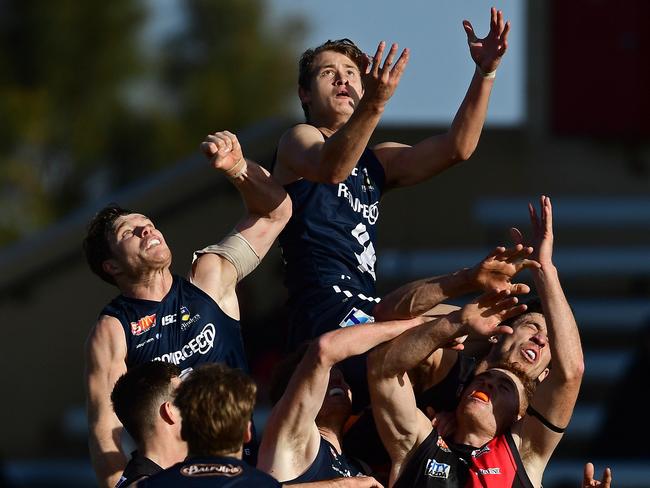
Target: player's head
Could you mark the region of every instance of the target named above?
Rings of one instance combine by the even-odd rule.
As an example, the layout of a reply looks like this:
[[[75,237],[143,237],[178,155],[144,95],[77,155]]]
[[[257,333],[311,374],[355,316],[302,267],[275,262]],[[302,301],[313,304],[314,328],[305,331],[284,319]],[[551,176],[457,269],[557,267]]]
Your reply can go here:
[[[144,269],[169,266],[171,262],[171,253],[160,231],[156,229],[150,219],[142,215],[123,208],[115,204],[110,204],[98,212],[89,224],[87,234],[83,242],[83,246],[90,269],[106,282],[117,285],[116,279],[118,275],[126,276],[137,275]]]
[[[236,455],[241,451],[243,444],[251,439],[251,422],[256,396],[256,386],[252,379],[240,370],[221,364],[204,365],[193,371],[177,390],[174,402],[180,411],[182,418],[181,437],[187,442],[190,456]]]
[[[314,117],[319,117],[328,112],[340,112],[351,115],[363,92],[362,77],[367,61],[366,55],[349,39],[330,40],[303,53],[299,62],[299,94],[307,122],[311,122]]]
[[[461,395],[461,399],[456,411],[458,422],[463,424],[466,429],[469,424],[471,429],[493,437],[499,435],[509,428],[518,418],[524,414],[535,389],[536,383],[527,376],[518,366],[511,363],[505,362],[478,375],[466,386]]]
[[[174,391],[180,382],[179,376],[181,372],[178,366],[160,361],[152,361],[134,367],[118,379],[111,394],[114,411],[125,428],[141,449],[147,439],[151,437],[156,430],[156,424],[161,421],[168,425],[175,425],[180,432],[180,418],[176,409],[172,404]]]
[[[497,341],[492,347],[487,358],[490,366],[504,361],[516,364],[529,378],[539,381],[543,380],[548,374],[551,358],[550,348],[548,342],[546,322],[539,299],[534,298],[526,302],[527,308],[525,313],[509,319],[501,324],[511,326],[514,334],[503,334],[497,337]]]

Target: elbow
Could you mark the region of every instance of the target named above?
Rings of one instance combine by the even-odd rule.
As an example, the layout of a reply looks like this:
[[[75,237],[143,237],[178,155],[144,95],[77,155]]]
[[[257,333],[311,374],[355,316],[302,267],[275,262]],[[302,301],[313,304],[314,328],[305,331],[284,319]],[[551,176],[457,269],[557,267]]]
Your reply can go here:
[[[454,163],[467,161],[473,154],[476,148],[476,144],[456,144],[450,158]]]
[[[275,222],[281,223],[284,226],[290,219],[292,215],[292,202],[288,194],[285,193],[283,198],[280,202],[269,214],[269,219]]]
[[[333,334],[337,331],[332,331],[318,337],[310,347],[310,352],[314,355],[318,362],[320,364],[327,367],[331,367],[339,361],[336,349],[336,346],[333,339]]]

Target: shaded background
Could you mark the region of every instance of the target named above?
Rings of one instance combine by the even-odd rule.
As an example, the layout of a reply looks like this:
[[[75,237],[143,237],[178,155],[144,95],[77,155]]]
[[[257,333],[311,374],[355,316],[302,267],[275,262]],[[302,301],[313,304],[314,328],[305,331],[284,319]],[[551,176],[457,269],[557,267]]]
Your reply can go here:
[[[278,136],[301,116],[296,94],[297,58],[304,49],[328,38],[350,37],[369,53],[381,38],[412,48],[412,59],[374,139],[415,142],[446,129],[465,92],[473,70],[460,21],[471,19],[479,35],[486,34],[489,1],[416,1],[400,7],[388,1],[360,1],[343,5],[285,0],[114,0],[110,2],[0,0],[0,314],[3,331],[0,449],[8,482],[16,486],[93,486],[93,477],[87,459],[83,390],[83,342],[100,309],[117,291],[88,272],[79,248],[87,220],[104,204],[113,200],[152,216],[174,250],[174,272],[185,274],[193,250],[220,239],[243,212],[235,189],[208,169],[195,150],[206,133],[226,128],[237,132],[248,155],[269,166]],[[581,329],[588,368],[572,423],[547,471],[544,486],[577,486],[585,460],[595,460],[599,473],[606,462],[613,466],[616,487],[647,486],[650,476],[649,425],[639,391],[647,382],[649,343],[643,324],[650,316],[650,154],[648,37],[642,32],[650,17],[650,5],[643,0],[624,0],[614,9],[603,0],[530,2],[494,1],[513,22],[509,51],[499,71],[484,135],[472,159],[427,183],[385,196],[379,233],[378,284],[382,293],[409,279],[450,271],[475,263],[494,245],[505,242],[509,225],[526,226],[526,202],[543,192],[554,197],[557,263]],[[261,386],[259,421],[265,416],[265,384],[272,366],[282,352],[284,335],[280,258],[276,248],[240,289],[244,334],[254,376]]]

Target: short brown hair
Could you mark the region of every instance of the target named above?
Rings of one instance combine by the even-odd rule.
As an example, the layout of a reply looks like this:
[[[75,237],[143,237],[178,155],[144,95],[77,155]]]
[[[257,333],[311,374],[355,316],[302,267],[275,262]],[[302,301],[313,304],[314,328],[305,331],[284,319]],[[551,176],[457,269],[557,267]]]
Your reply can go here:
[[[135,213],[130,210],[121,207],[115,203],[111,203],[99,211],[90,222],[87,229],[87,234],[83,241],[83,249],[90,269],[103,280],[113,285],[116,285],[114,278],[109,274],[105,272],[102,265],[106,260],[111,258],[112,254],[109,243],[109,237],[114,230],[114,222],[121,216]]]
[[[143,441],[154,428],[159,406],[166,401],[172,401],[173,391],[172,378],[181,376],[181,369],[176,365],[160,361],[151,361],[134,367],[118,379],[111,394],[111,399],[115,413],[127,431],[141,448]]]
[[[256,386],[252,379],[240,370],[231,368],[222,364],[215,363],[201,366],[192,372],[177,389],[174,404],[179,408],[182,417],[181,438],[187,442],[190,456],[207,456],[231,454],[241,449],[248,424],[252,417],[256,394]]]
[[[300,88],[309,91],[314,72],[313,62],[316,56],[322,52],[327,51],[332,51],[343,54],[352,60],[363,74],[367,61],[367,57],[355,43],[349,39],[344,38],[336,40],[330,40],[314,48],[310,48],[303,53],[299,61],[299,76],[298,83]],[[306,118],[309,121],[309,114],[307,104],[301,104]]]

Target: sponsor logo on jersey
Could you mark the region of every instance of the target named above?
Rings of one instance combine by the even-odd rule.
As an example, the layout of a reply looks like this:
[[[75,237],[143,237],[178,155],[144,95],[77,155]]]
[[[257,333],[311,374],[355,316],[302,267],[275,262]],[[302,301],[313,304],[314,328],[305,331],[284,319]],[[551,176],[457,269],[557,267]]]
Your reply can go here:
[[[481,448],[473,451],[471,455],[475,458],[477,458],[488,452],[490,452],[490,449],[488,445],[486,445]]]
[[[478,473],[482,475],[492,475],[494,474],[499,475],[501,474],[500,469],[499,467],[493,467],[495,468],[490,468],[478,469]]]
[[[181,348],[179,350],[169,353],[164,354],[153,359],[172,363],[178,365],[183,361],[188,359],[195,354],[199,354],[204,355],[210,351],[213,347],[216,333],[215,326],[211,323],[207,323],[200,333]]]
[[[438,436],[436,444],[442,451],[447,452],[451,452],[451,451],[448,446],[444,440],[441,436]]]
[[[377,222],[379,214],[378,201],[370,204],[362,203],[358,197],[353,197],[348,187],[345,183],[338,183],[337,197],[347,199],[353,211],[362,215],[363,218],[367,220],[370,225],[373,225]]]
[[[373,317],[354,307],[353,307],[343,320],[339,323],[339,327],[346,327],[360,324],[371,323],[375,322]]]
[[[163,316],[161,320],[161,326],[165,326],[170,325],[176,322],[177,320],[177,314],[175,313]]]
[[[156,337],[157,338],[151,337],[136,345],[135,349],[137,350],[138,349],[149,343],[153,342],[153,341],[158,338]]]
[[[239,475],[243,472],[243,468],[241,466],[237,466],[230,464],[218,464],[193,464],[182,467],[180,471],[183,476],[190,477],[198,477],[221,476],[233,477]]]
[[[450,465],[443,463],[439,463],[432,459],[428,459],[426,464],[425,471],[425,475],[435,478],[448,479],[450,472]]]
[[[133,335],[137,336],[143,334],[156,325],[156,314],[152,314],[141,318],[136,322],[130,322],[132,336]]]
[[[183,306],[181,306],[180,313],[182,322],[186,322],[190,319],[190,315],[191,315],[187,307]]]

